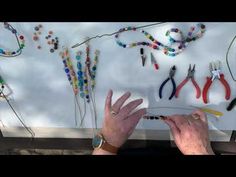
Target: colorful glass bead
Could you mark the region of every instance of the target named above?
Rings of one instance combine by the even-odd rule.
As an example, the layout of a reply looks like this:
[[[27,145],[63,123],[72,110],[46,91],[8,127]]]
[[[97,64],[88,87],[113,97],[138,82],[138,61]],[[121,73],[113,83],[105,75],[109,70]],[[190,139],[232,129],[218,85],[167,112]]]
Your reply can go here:
[[[115,35],[116,41],[116,43],[120,46],[124,48],[133,47],[141,45],[150,47],[157,50],[163,50],[164,54],[168,55],[169,56],[175,56],[181,53],[183,50],[187,45],[189,42],[194,41],[198,39],[203,36],[203,34],[205,31],[205,25],[203,24],[197,24],[196,27],[191,27],[186,38],[184,37],[182,32],[177,28],[173,28],[167,31],[165,34],[169,39],[170,45],[168,46],[161,43],[156,40],[155,39],[153,36],[146,32],[147,31],[141,30],[140,32],[144,34],[146,38],[150,40],[153,44],[146,42],[138,42],[129,44],[125,44],[120,41],[119,38],[120,33],[124,32],[128,30],[133,29],[132,27],[123,28],[119,30],[119,33]],[[180,39],[176,39],[172,37],[171,38],[171,33],[176,33],[179,35]],[[194,31],[195,31],[198,30],[196,35],[194,36],[192,36]],[[178,43],[178,45],[174,47],[172,47],[174,43]]]

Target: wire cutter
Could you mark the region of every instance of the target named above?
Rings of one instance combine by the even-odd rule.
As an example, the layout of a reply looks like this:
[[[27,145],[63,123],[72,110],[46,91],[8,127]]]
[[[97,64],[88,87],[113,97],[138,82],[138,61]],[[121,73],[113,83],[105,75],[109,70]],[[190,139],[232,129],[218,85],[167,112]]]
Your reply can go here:
[[[177,98],[181,89],[189,80],[190,78],[196,90],[196,98],[198,99],[201,95],[201,91],[199,86],[195,80],[194,78],[195,68],[195,64],[194,64],[192,69],[191,65],[191,63],[189,66],[188,73],[187,77],[178,85],[176,90],[175,97]]]
[[[169,96],[169,100],[171,100],[175,94],[176,90],[176,84],[173,78],[174,74],[175,76],[176,67],[175,65],[171,67],[169,72],[169,76],[161,85],[159,89],[159,97],[162,98],[162,91],[165,84],[170,80],[171,80],[173,87],[173,88],[170,98]]]
[[[224,74],[221,71],[221,65],[220,61],[216,62],[211,62],[209,66],[210,66],[210,71],[212,75],[213,76],[205,78],[207,79],[207,80],[204,86],[203,91],[203,99],[204,103],[208,103],[207,94],[210,87],[212,83],[216,78],[219,79],[222,84],[225,88],[225,93],[226,91],[225,98],[226,100],[230,99],[231,92],[230,87],[228,83],[224,78]]]

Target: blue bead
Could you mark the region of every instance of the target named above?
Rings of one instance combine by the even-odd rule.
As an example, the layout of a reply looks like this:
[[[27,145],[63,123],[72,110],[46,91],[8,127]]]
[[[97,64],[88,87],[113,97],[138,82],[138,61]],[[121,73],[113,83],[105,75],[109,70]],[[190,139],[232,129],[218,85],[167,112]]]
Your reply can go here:
[[[85,94],[84,96],[84,93],[80,93],[80,97],[83,98],[84,98]]]
[[[3,55],[4,51],[3,49],[2,49],[0,49],[0,53],[2,53]]]
[[[68,73],[69,73],[69,69],[67,68],[65,68],[65,72]]]
[[[81,75],[82,77],[83,73],[82,71],[78,71],[77,73],[80,77]]]
[[[76,59],[79,60],[82,58],[80,56],[76,56]]]

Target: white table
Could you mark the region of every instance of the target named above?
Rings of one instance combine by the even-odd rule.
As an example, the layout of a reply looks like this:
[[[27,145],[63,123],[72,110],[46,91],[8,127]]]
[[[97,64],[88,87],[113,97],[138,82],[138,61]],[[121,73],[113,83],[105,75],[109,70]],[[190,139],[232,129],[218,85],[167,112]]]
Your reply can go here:
[[[116,44],[114,36],[91,40],[90,42],[92,53],[97,49],[101,50],[97,71],[96,99],[98,119],[98,126],[101,127],[103,116],[104,104],[107,92],[111,88],[114,92],[113,100],[115,100],[126,91],[131,91],[132,95],[130,99],[143,98],[144,100],[143,106],[149,107],[164,106],[179,106],[186,107],[193,106],[213,108],[224,113],[224,116],[218,119],[208,116],[210,130],[232,131],[236,129],[235,109],[230,112],[226,112],[226,108],[229,103],[236,95],[234,91],[236,87],[235,83],[231,78],[225,62],[225,55],[230,42],[235,35],[236,23],[205,23],[206,27],[206,32],[203,37],[189,44],[185,51],[179,55],[173,58],[165,56],[162,51],[156,51],[146,48],[145,51],[148,55],[148,62],[146,67],[142,67],[139,52],[139,48],[124,49]],[[79,128],[75,126],[74,100],[74,96],[64,71],[62,61],[57,52],[51,54],[44,38],[48,30],[53,30],[55,34],[59,37],[60,45],[71,47],[75,43],[83,41],[86,36],[91,37],[100,34],[114,32],[123,27],[143,25],[149,23],[42,23],[44,30],[40,42],[42,49],[38,50],[35,43],[32,38],[34,26],[40,23],[11,23],[17,30],[25,36],[26,42],[26,47],[21,55],[15,58],[6,58],[0,57],[0,73],[6,81],[13,91],[11,102],[15,108],[20,114],[27,125],[31,127],[48,128]],[[177,85],[186,77],[189,64],[196,64],[196,69],[195,78],[202,89],[206,80],[206,76],[211,76],[207,65],[214,60],[221,60],[223,65],[222,69],[225,76],[230,85],[232,93],[229,101],[224,100],[225,95],[224,90],[219,81],[214,82],[210,90],[209,96],[210,104],[205,105],[201,99],[195,99],[195,90],[192,84],[188,83],[181,92],[179,98],[168,101],[169,95],[172,89],[170,83],[164,88],[164,99],[159,100],[158,91],[160,84],[168,77],[169,68],[173,65],[177,65],[177,71],[175,77]],[[195,23],[168,23],[157,26],[145,28],[145,30],[161,41],[166,42],[165,32],[172,27],[178,27],[186,34],[191,25],[197,24]],[[0,103],[0,117],[2,122],[2,126],[9,127],[21,126],[20,122],[16,118],[5,101],[3,99]],[[168,128],[162,121],[141,120],[136,129],[142,131],[151,130],[168,130]],[[0,47],[14,48],[16,44],[12,35],[2,27],[0,29]],[[145,40],[144,36],[140,33],[127,33],[121,35],[121,39],[127,42]],[[178,113],[188,113],[192,111],[176,109],[154,109],[152,113],[168,115]],[[154,70],[150,63],[150,52],[153,52],[161,68],[157,71]],[[85,120],[83,128],[93,128],[90,114],[88,110]],[[233,59],[236,57],[236,48],[233,46],[230,56],[230,65],[235,69],[236,63]],[[85,53],[85,44],[75,49],[70,49],[73,58],[77,50],[83,50]]]

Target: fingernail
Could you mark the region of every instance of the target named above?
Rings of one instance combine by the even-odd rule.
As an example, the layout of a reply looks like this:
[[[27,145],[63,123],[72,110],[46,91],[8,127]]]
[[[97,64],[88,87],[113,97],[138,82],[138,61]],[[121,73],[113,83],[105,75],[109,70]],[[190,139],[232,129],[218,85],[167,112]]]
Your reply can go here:
[[[161,120],[165,120],[167,117],[160,115],[162,116],[159,116]]]

